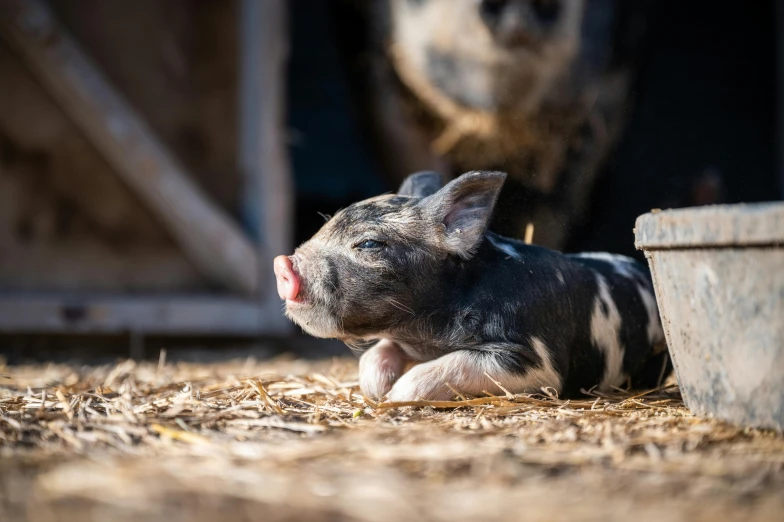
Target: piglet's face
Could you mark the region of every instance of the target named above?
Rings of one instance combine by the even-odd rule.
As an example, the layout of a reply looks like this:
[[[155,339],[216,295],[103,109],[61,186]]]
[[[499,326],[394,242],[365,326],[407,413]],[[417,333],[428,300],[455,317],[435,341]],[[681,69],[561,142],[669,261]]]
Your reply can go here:
[[[314,237],[297,248],[293,256],[278,256],[274,263],[280,297],[286,301],[286,315],[311,335],[351,340],[389,335],[397,328],[402,328],[437,298],[448,268],[471,259],[485,234],[495,201],[506,174],[493,172],[470,172],[440,188],[440,179],[436,173],[421,173],[410,176],[396,195],[384,195],[353,204],[332,217]]]

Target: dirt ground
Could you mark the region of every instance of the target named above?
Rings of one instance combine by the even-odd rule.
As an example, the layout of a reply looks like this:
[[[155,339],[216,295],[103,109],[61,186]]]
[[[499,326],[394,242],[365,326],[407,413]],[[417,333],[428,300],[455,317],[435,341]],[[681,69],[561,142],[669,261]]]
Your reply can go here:
[[[365,401],[357,389],[355,359],[309,362],[282,359],[261,363],[251,359],[211,364],[122,363],[105,366],[34,365],[0,368],[0,520],[71,521],[164,521],[262,520],[266,521],[533,520],[609,520],[662,521],[784,520],[784,436],[770,431],[738,428],[719,421],[695,418],[683,405],[675,385],[645,394],[626,392],[568,402],[550,396],[507,395],[501,390],[487,390],[496,397],[462,398],[453,403],[378,405]]]

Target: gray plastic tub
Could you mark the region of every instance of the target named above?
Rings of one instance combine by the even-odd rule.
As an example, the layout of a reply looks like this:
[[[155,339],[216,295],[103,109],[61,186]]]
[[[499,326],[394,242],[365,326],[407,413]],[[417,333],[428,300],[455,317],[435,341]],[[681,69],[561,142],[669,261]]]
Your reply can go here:
[[[727,205],[654,212],[639,217],[635,226],[636,247],[644,251],[652,272],[657,300],[669,348],[686,405],[697,415],[713,416],[739,424],[784,429],[784,203]]]

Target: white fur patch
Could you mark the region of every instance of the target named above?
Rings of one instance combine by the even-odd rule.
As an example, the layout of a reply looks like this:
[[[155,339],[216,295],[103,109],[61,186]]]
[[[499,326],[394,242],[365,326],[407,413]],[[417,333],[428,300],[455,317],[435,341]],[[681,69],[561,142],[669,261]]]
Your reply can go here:
[[[656,301],[655,297],[649,288],[638,284],[637,289],[647,313],[648,317],[647,332],[647,337],[650,344],[654,345],[664,340],[664,334],[660,320]]]
[[[563,385],[562,376],[555,369],[552,362],[551,353],[547,346],[538,337],[531,337],[530,340],[532,346],[541,360],[541,365],[535,368],[529,369],[524,377],[528,381],[527,386],[532,386],[536,385],[537,389],[540,390],[545,387],[553,388],[557,393],[561,392]]]
[[[659,318],[658,310],[654,294],[650,288],[646,285],[642,285],[635,279],[635,275],[640,275],[634,260],[628,257],[616,254],[602,253],[582,253],[575,256],[605,261],[611,264],[616,273],[626,278],[635,280],[635,285],[648,315],[647,330],[647,334],[648,342],[653,345],[664,341],[664,333]]]
[[[564,285],[566,282],[563,274],[561,270],[556,270],[556,276],[560,284]]]
[[[454,397],[457,392],[469,395],[481,395],[486,392],[498,395],[504,393],[494,381],[498,381],[510,393],[537,392],[544,387],[554,388],[559,394],[563,385],[560,374],[554,369],[549,351],[545,345],[537,338],[531,338],[532,346],[541,359],[541,365],[525,369],[521,368],[521,372],[509,372],[491,357],[481,357],[470,351],[464,350],[455,351],[431,361],[417,365],[402,376],[394,385],[388,395],[388,399],[393,402],[402,402],[418,400],[448,400]]]
[[[576,254],[575,257],[600,260],[609,263],[619,275],[632,279],[634,278],[635,261],[631,258],[621,255],[602,252],[589,252]]]
[[[515,246],[499,238],[492,235],[488,235],[487,238],[493,246],[502,252],[515,259],[519,260],[521,257],[520,253],[516,250]]]
[[[606,280],[603,276],[597,274],[598,294],[594,302],[591,318],[591,338],[594,345],[605,354],[605,372],[599,388],[606,389],[611,386],[616,386],[622,383],[624,379],[622,368],[624,349],[620,341],[621,316],[617,307],[611,296]],[[602,311],[602,301],[607,307],[607,316]]]
[[[598,252],[600,253],[585,253],[577,254],[576,257],[590,258],[604,261],[610,263],[613,267],[616,273],[626,278],[635,280],[635,285],[648,315],[647,330],[647,334],[648,342],[653,345],[664,341],[664,333],[660,322],[657,305],[654,294],[647,284],[642,286],[635,277],[635,275],[641,275],[633,259],[621,255]]]

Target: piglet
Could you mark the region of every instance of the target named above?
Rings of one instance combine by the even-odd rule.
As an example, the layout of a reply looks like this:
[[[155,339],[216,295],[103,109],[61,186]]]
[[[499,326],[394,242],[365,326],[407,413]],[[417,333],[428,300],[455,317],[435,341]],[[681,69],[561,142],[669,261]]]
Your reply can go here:
[[[506,176],[503,172],[469,172],[443,186],[438,173],[422,172],[408,177],[397,194],[384,195],[361,201],[341,210],[291,256],[278,256],[273,263],[280,297],[285,300],[285,314],[312,336],[341,339],[352,347],[369,346],[360,357],[360,386],[365,396],[393,401],[446,400],[462,395],[543,392],[569,397],[594,388],[605,390],[626,385],[653,386],[670,368],[650,276],[644,265],[630,258],[602,253],[567,255],[488,232],[488,223]]]

